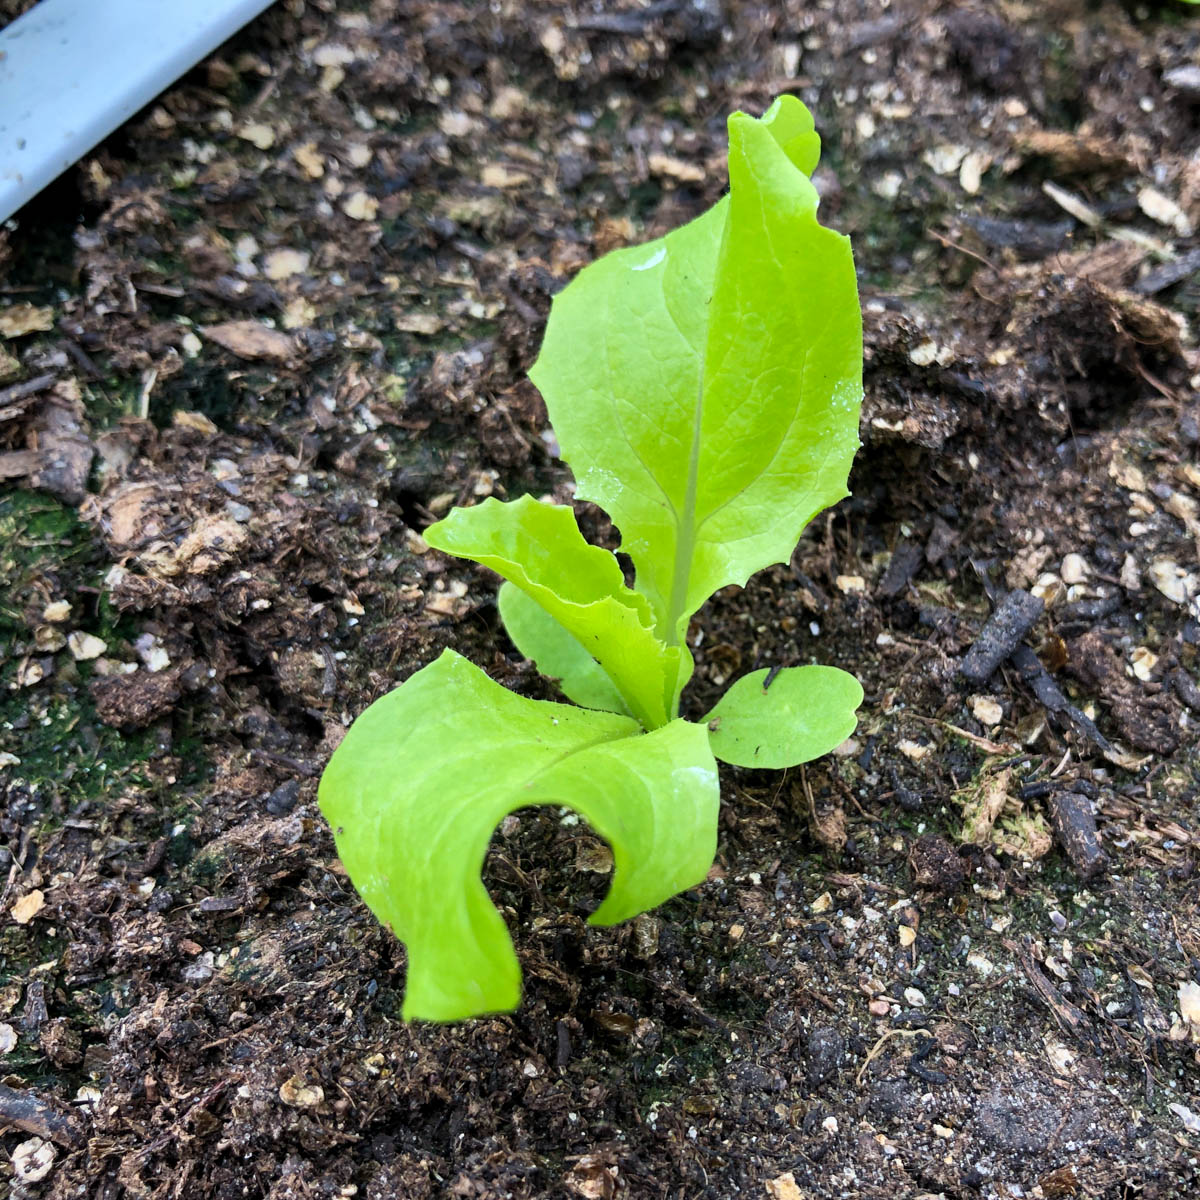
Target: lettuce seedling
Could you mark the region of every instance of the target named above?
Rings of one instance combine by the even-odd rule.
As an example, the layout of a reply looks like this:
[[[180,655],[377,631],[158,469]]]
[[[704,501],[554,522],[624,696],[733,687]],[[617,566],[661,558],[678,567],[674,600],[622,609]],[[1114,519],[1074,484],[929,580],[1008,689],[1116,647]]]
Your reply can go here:
[[[805,105],[784,96],[760,120],[738,112],[728,120],[730,192],[701,217],[651,243],[611,253],[587,268],[555,299],[532,379],[540,389],[579,495],[609,512],[636,571],[632,588],[613,553],[585,542],[572,511],[527,497],[454,510],[424,532],[430,547],[483,564],[504,577],[498,608],[511,639],[577,706],[519,698],[449,649],[357,718],[323,774],[319,797],[349,876],[371,909],[408,947],[405,1018],[450,1020],[515,1008],[520,998],[520,972],[509,934],[480,879],[490,836],[505,814],[529,805],[566,805],[587,820],[613,849],[611,890],[590,921],[600,926],[624,921],[705,880],[716,851],[719,786],[716,761],[778,769],[825,754],[852,733],[863,691],[851,674],[822,665],[753,672],[737,680],[699,724],[679,718],[680,696],[694,669],[686,634],[691,617],[715,591],[789,558],[803,529],[817,513],[846,495],[861,402],[862,330],[850,243],[817,222],[817,194],[809,178],[819,158],[819,139]]]

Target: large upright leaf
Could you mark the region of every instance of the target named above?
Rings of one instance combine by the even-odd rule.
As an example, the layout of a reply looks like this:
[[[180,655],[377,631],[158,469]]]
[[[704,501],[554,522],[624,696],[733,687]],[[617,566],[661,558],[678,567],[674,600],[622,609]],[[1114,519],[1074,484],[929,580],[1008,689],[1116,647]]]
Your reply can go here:
[[[688,618],[714,590],[789,557],[803,528],[817,512],[845,495],[849,467],[856,449],[862,358],[861,320],[849,241],[816,221],[817,195],[806,174],[815,166],[817,144],[810,115],[798,100],[784,96],[760,121],[739,113],[729,118],[730,195],[696,220],[650,244],[614,252],[584,270],[554,301],[540,357],[530,373],[546,400],[562,451],[577,476],[579,497],[597,502],[610,513],[637,568],[637,588],[651,600],[660,637],[674,644],[683,638]]]
[[[627,919],[704,880],[715,853],[719,786],[705,728],[677,720],[647,735],[629,718],[519,697],[497,685],[464,658],[448,651],[367,709],[352,726],[321,778],[319,800],[350,878],[375,915],[405,942],[409,956],[404,1018],[451,1020],[514,1008],[520,1000],[520,972],[507,930],[479,878],[490,836],[505,815],[527,805],[568,805],[586,819],[613,848],[615,867],[611,889],[591,922],[606,925]]]
[[[507,504],[491,498],[476,507],[455,509],[423,533],[428,544],[450,554],[470,558],[498,572],[524,592],[579,641],[610,678],[630,710],[646,728],[656,728],[668,722],[684,650],[666,645],[656,636],[647,599],[627,587],[618,561],[610,552],[585,542],[571,509],[541,503],[528,495]]]

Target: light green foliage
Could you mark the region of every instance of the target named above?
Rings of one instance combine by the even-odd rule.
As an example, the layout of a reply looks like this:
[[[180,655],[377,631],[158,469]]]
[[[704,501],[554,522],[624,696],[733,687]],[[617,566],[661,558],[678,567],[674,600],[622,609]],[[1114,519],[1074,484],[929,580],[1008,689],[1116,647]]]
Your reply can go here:
[[[789,558],[803,528],[817,512],[846,495],[847,472],[856,449],[862,361],[861,323],[849,240],[816,223],[817,195],[805,173],[817,163],[810,116],[798,101],[784,99],[758,121],[739,113],[730,118],[730,196],[704,215],[654,243],[612,253],[586,270],[557,298],[539,359],[530,373],[545,398],[562,451],[576,473],[579,498],[595,501],[610,514],[637,569],[637,588],[651,599],[659,635],[671,645],[682,641],[688,619],[715,590]]]
[[[703,727],[677,719],[647,734],[629,717],[518,697],[495,683],[469,661],[449,651],[368,708],[355,722],[321,779],[322,806],[334,829],[339,854],[356,886],[376,916],[406,943],[409,961],[404,1016],[444,1021],[515,1007],[520,999],[520,974],[509,936],[479,877],[494,826],[515,809],[538,804],[567,805],[584,817],[613,848],[614,882],[591,923],[610,924],[627,919],[702,881],[715,855],[719,789],[716,765]]]
[[[737,679],[706,717],[713,754],[723,762],[745,767],[780,768],[811,760],[830,751],[848,738],[857,724],[855,711],[863,700],[862,687],[852,675],[832,667],[814,665],[780,670],[768,684],[769,670],[761,669]]]
[[[535,662],[542,673],[557,680],[559,688],[568,698],[585,707],[632,715],[613,681],[579,641],[533,599],[507,580],[498,591],[498,608],[504,627],[515,646],[527,658]]]
[[[764,689],[765,670],[738,680],[701,725],[679,719],[679,702],[694,665],[686,641],[689,619],[714,591],[789,557],[807,521],[845,495],[861,400],[861,322],[849,240],[818,225],[811,175],[820,152],[811,117],[800,101],[784,96],[760,121],[740,113],[729,118],[731,193],[695,221],[648,245],[616,252],[588,267],[556,298],[532,377],[541,389],[580,495],[611,514],[637,572],[631,589],[614,554],[585,542],[571,510],[522,499],[455,510],[424,533],[431,547],[482,563],[504,576],[499,611],[513,641],[581,707],[522,700],[449,651],[361,714],[323,775],[319,797],[351,879],[377,916],[405,942],[410,959],[404,1016],[444,1021],[516,1006],[520,974],[509,937],[479,878],[489,838],[503,815],[529,804],[565,804],[580,813],[612,846],[616,867],[611,889],[592,922],[624,920],[703,880],[715,852],[719,792],[714,757],[743,766],[785,767],[826,753],[852,732],[862,693],[856,680],[833,667],[784,669]]]
[[[470,558],[498,572],[528,596],[579,642],[611,679],[629,711],[648,729],[666,723],[679,670],[680,649],[664,645],[655,635],[647,598],[626,587],[619,564],[611,553],[584,541],[571,509],[546,505],[528,496],[506,505],[491,498],[470,509],[456,509],[424,533],[428,544],[450,554]]]

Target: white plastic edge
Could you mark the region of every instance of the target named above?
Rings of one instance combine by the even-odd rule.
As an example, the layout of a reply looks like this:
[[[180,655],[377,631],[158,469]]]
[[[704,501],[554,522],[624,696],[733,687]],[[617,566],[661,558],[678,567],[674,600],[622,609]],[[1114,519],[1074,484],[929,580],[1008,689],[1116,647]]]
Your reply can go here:
[[[272,0],[43,0],[0,32],[0,221],[4,220],[232,34],[269,6]]]

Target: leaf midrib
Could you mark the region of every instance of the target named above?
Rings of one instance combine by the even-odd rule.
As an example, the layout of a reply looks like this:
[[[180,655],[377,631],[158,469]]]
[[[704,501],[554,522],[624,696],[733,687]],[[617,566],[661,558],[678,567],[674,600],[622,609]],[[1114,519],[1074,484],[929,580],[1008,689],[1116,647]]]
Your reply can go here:
[[[696,536],[696,506],[703,408],[703,361],[702,359],[693,418],[693,433],[682,514],[676,513],[677,537],[671,595],[668,610],[668,624],[665,633],[668,646],[678,646],[680,641],[679,623],[686,607]]]

